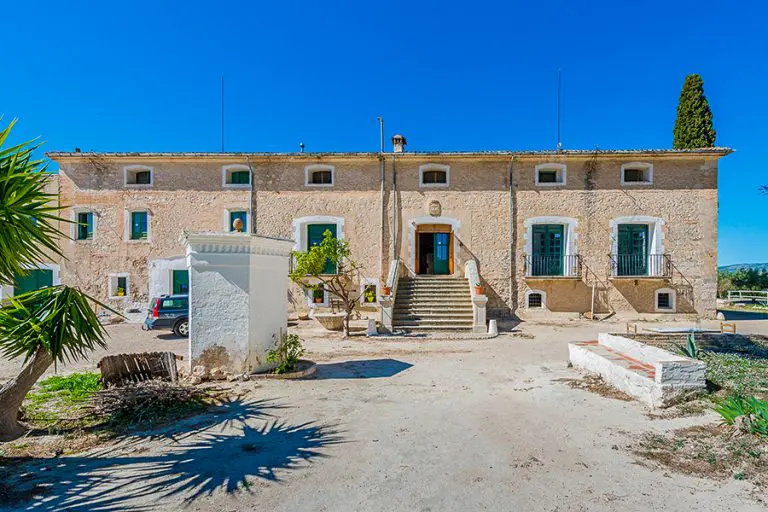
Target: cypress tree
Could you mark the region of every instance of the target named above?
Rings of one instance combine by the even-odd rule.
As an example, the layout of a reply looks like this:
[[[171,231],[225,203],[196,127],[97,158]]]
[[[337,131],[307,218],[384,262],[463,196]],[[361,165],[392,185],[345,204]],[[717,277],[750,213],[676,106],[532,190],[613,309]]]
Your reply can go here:
[[[715,147],[716,132],[713,125],[713,117],[703,89],[703,81],[700,75],[696,74],[687,75],[680,94],[674,130],[673,148],[678,149],[685,149],[711,147]]]

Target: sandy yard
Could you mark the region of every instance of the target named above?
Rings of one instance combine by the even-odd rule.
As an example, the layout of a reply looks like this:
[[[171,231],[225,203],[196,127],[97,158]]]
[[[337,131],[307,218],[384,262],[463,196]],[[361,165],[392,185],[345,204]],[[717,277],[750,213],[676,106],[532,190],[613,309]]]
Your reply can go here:
[[[640,403],[608,399],[566,385],[560,380],[579,376],[566,366],[568,341],[593,339],[598,331],[621,331],[624,324],[569,322],[563,326],[522,324],[516,328],[536,338],[506,334],[491,340],[408,340],[404,341],[312,339],[306,329],[308,357],[320,363],[315,379],[303,381],[263,381],[238,384],[244,398],[221,413],[195,417],[158,432],[142,434],[95,452],[33,463],[28,477],[11,481],[15,489],[25,490],[41,484],[47,487],[40,497],[5,509],[32,510],[166,510],[233,511],[440,510],[633,511],[766,510],[753,483],[733,479],[714,481],[675,474],[634,457],[626,447],[642,433],[718,421],[714,415],[651,421]],[[144,333],[135,325],[110,326],[112,352],[169,349],[184,353],[184,340],[158,339],[156,333]],[[741,332],[766,332],[765,322],[739,322]],[[16,367],[3,364],[0,379],[12,375]]]

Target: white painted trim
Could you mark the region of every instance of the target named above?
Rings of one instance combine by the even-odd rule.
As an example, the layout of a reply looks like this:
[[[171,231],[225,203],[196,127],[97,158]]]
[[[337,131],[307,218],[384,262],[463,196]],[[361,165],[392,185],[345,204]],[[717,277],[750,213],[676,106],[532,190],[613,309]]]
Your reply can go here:
[[[565,239],[564,244],[565,252],[564,256],[573,256],[578,255],[578,248],[576,243],[578,236],[576,229],[578,225],[578,220],[574,218],[558,216],[541,216],[525,219],[523,224],[526,229],[524,233],[524,254],[532,257],[532,230],[534,225],[551,224],[563,225]]]
[[[460,276],[461,272],[459,261],[459,252],[460,248],[459,239],[459,234],[461,223],[458,219],[449,217],[442,217],[425,216],[409,219],[407,223],[408,227],[408,246],[409,250],[408,255],[408,272],[413,277],[415,268],[416,234],[417,226],[424,224],[439,224],[450,225],[453,233],[453,262],[454,276]]]
[[[332,187],[336,184],[335,175],[335,167],[331,165],[323,164],[312,164],[306,166],[304,170],[305,172],[305,186],[310,187]],[[310,178],[311,174],[316,171],[331,171],[331,184],[314,184],[310,182]]]
[[[72,209],[70,221],[72,221],[70,232],[71,243],[91,243],[96,240],[98,219],[100,215],[98,212],[91,208],[83,207],[76,207]],[[91,239],[77,239],[78,224],[77,219],[79,213],[92,213],[93,221],[93,231]]]
[[[307,251],[307,242],[306,227],[311,224],[335,224],[337,228],[336,238],[342,241],[345,237],[344,230],[344,225],[345,221],[343,217],[329,216],[310,216],[293,219],[292,223],[295,245],[294,250],[299,251]]]
[[[154,181],[154,171],[153,167],[148,166],[144,165],[128,165],[123,168],[124,172],[124,186],[130,188],[152,188]],[[131,171],[150,171],[150,184],[132,184],[128,183],[128,176]]]
[[[654,308],[656,312],[663,313],[675,313],[677,304],[676,295],[676,290],[669,288],[656,289],[654,295]],[[658,303],[658,297],[660,293],[670,293],[671,308],[659,308]]]
[[[241,207],[233,207],[224,209],[223,220],[223,226],[224,232],[234,233],[235,232],[229,222],[230,218],[230,214],[233,212],[246,212],[247,223],[243,232],[244,234],[250,233],[252,219],[251,216],[251,211],[249,208]]]
[[[127,300],[130,296],[130,285],[131,287],[130,277],[129,273],[121,272],[119,273],[112,273],[108,274],[108,295],[109,299]],[[122,277],[126,278],[126,285],[125,296],[114,295],[118,292],[115,288],[117,287],[117,278]],[[114,285],[113,284],[113,279],[115,280]]]
[[[447,188],[450,184],[450,166],[442,164],[426,164],[419,166],[419,188]],[[441,171],[445,172],[446,178],[446,183],[423,183],[423,175],[425,171]]]
[[[555,163],[547,163],[543,164],[539,164],[535,166],[535,182],[536,186],[549,187],[553,187],[566,186],[567,182],[567,167],[565,164]],[[539,170],[557,170],[560,181],[552,183],[547,182],[543,183],[539,183]]]
[[[221,167],[222,179],[222,187],[229,189],[250,189],[251,187],[252,174],[249,166],[242,164],[229,164]],[[249,178],[249,184],[235,184],[227,182],[232,171],[244,171],[248,172]]]
[[[379,297],[380,289],[380,281],[376,278],[372,278],[365,277],[361,278],[360,287],[359,294],[360,292],[360,303],[367,305],[377,305]],[[364,292],[366,287],[374,284],[375,288],[375,298],[373,303],[364,302]]]
[[[548,310],[547,305],[547,295],[545,291],[534,289],[530,289],[525,292],[524,301],[525,299],[524,305],[524,309],[535,311],[544,311]],[[529,308],[529,296],[535,293],[541,295],[542,299],[542,304],[541,308]]]
[[[124,210],[124,241],[128,243],[149,243],[152,239],[152,231],[151,227],[153,214],[149,208],[132,208]],[[143,212],[147,212],[147,236],[146,240],[139,239],[135,240],[130,238],[131,232],[131,217],[134,212],[138,213]]]
[[[649,185],[653,183],[653,164],[641,162],[632,162],[630,163],[622,164],[620,177],[621,181],[621,186],[638,186]],[[625,182],[625,170],[626,168],[636,169],[641,168],[644,170],[646,181],[636,182]]]

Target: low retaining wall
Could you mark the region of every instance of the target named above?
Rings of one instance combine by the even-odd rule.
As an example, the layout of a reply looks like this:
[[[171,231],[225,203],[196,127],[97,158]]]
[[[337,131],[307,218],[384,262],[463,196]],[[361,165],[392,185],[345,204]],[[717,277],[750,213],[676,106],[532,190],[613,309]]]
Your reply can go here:
[[[569,343],[569,357],[573,366],[601,375],[609,384],[652,407],[665,407],[702,393],[706,388],[706,365],[702,362],[685,357],[614,334],[600,333],[597,343]]]

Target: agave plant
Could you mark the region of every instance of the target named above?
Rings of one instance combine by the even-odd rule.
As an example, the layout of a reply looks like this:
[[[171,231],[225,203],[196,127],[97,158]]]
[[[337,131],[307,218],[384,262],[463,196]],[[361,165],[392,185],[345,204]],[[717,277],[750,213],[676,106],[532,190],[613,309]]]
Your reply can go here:
[[[690,333],[687,338],[687,345],[677,345],[678,350],[685,356],[696,360],[700,359],[701,354],[696,342],[694,333]]]
[[[0,390],[0,440],[14,439],[23,433],[26,428],[17,421],[19,409],[26,394],[40,377],[55,361],[70,361],[85,357],[95,348],[105,346],[105,331],[91,307],[91,298],[75,289],[64,286],[55,286],[34,291],[8,299],[0,309],[0,353],[7,358],[24,357],[24,367],[17,377],[5,383]],[[33,159],[33,152],[39,145],[28,142],[2,149],[16,121],[0,131],[0,285],[13,285],[19,275],[23,275],[47,257],[61,255],[56,239],[66,236],[57,229],[58,222],[67,222],[58,216],[59,208],[55,195],[45,192],[47,178],[44,161]]]

